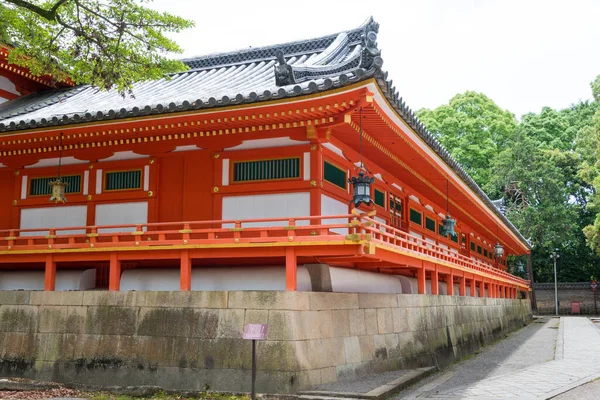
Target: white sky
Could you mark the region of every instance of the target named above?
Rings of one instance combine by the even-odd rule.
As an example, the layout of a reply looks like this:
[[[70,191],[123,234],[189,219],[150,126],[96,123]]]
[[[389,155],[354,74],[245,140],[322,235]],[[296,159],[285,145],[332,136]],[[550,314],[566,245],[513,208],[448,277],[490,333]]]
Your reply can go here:
[[[469,90],[485,93],[501,107],[509,110],[519,116],[528,112],[539,112],[542,107],[564,108],[577,101],[591,98],[590,82],[600,73],[600,0],[456,0],[452,1],[434,0],[340,0],[155,0],[152,7],[195,20],[196,28],[173,36],[185,50],[184,57],[312,38],[357,27],[371,15],[380,23],[378,41],[385,67],[401,95],[414,110],[424,107],[433,108],[446,102],[456,94]]]

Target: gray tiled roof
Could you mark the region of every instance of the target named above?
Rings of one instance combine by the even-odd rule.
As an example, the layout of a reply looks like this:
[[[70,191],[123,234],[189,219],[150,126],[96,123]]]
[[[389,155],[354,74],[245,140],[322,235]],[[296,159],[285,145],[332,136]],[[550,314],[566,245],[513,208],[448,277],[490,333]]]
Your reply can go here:
[[[381,70],[382,60],[375,40],[379,25],[371,18],[357,29],[308,40],[187,59],[183,60],[191,69],[165,79],[135,84],[133,90],[135,97],[121,97],[117,91],[100,92],[89,86],[82,86],[33,94],[0,104],[0,133],[38,127],[59,126],[94,121],[103,121],[112,119],[248,103],[298,96],[323,91],[373,77],[394,109],[453,170],[465,181],[494,213],[528,246],[527,241],[478,186],[462,167],[425,127],[399,95],[387,73]]]

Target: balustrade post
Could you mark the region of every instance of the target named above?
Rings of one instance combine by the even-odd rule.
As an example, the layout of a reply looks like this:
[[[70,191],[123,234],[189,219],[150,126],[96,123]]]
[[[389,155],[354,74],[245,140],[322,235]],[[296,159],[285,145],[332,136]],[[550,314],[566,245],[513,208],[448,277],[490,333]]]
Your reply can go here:
[[[121,269],[121,262],[118,258],[117,253],[111,253],[109,258],[110,262],[109,269],[109,291],[120,291]]]
[[[295,233],[296,226],[295,219],[291,218],[288,221],[287,233],[289,237],[295,237],[296,235],[296,231]]]
[[[182,250],[180,258],[180,291],[191,291],[192,266],[192,261],[190,255],[189,250]]]
[[[286,263],[286,291],[297,291],[297,260],[294,247],[290,247],[286,247],[285,255]]]
[[[44,288],[45,291],[55,291],[56,275],[56,263],[53,259],[52,253],[46,256],[45,265]]]

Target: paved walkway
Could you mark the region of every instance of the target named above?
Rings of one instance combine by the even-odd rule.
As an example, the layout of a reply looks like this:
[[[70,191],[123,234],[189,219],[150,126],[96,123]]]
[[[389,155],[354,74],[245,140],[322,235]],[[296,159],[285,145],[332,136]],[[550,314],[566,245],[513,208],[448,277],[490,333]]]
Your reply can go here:
[[[406,392],[399,395],[398,399],[416,398],[433,399],[547,399],[580,385],[600,377],[600,330],[593,325],[589,319],[582,317],[563,317],[557,330],[557,319],[551,319],[543,324],[533,324],[484,351],[473,359],[459,364]],[[489,363],[497,365],[493,370],[481,369],[482,357]],[[554,357],[548,357],[554,348],[554,337],[556,337],[556,351]],[[556,330],[558,335],[549,333]]]

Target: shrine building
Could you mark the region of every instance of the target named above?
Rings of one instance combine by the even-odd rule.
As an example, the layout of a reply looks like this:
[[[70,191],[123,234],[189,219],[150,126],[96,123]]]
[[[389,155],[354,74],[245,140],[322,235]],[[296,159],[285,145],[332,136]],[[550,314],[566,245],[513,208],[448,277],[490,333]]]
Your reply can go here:
[[[117,91],[99,92],[94,87],[55,83],[48,77],[36,77],[6,61],[10,48],[0,46],[0,290],[249,290],[284,290],[437,294],[502,298],[527,297],[530,283],[508,272],[507,257],[531,253],[529,243],[410,110],[383,68],[382,54],[377,44],[378,24],[371,19],[357,29],[313,39],[185,59],[188,70],[160,80],[135,84],[132,96],[122,97]]]

